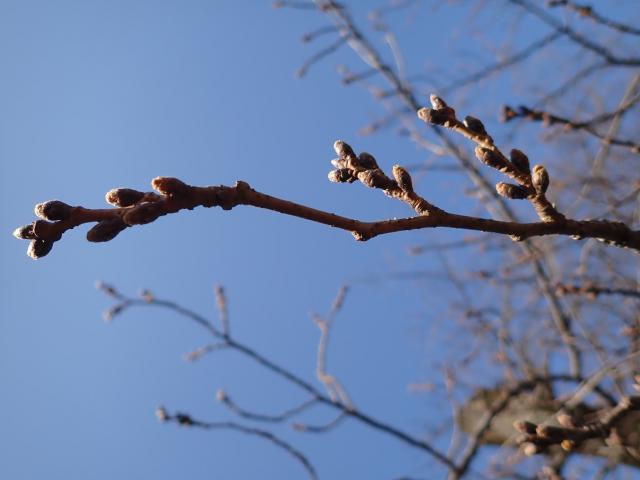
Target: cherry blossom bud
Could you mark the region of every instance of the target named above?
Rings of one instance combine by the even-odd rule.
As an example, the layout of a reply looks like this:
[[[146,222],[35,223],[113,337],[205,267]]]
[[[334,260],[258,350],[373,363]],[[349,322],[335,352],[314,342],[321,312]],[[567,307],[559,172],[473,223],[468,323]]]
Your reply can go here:
[[[43,257],[47,255],[51,250],[53,246],[54,241],[37,239],[35,239],[30,242],[27,252],[28,256],[34,259],[38,259]]]
[[[58,200],[49,201],[37,204],[34,209],[36,215],[44,220],[57,221],[67,219],[71,214],[74,208],[65,203]]]
[[[549,176],[547,171],[544,166],[540,165],[533,166],[532,177],[532,182],[534,187],[538,193],[544,193],[547,191],[549,184]]]
[[[412,183],[412,179],[410,175],[402,166],[398,165],[393,165],[392,172],[394,177],[399,187],[405,192],[410,193],[414,191]]]
[[[128,227],[128,226],[121,218],[117,217],[115,218],[103,220],[99,222],[88,231],[86,237],[89,242],[104,242],[109,241],[116,237],[121,231]]]
[[[105,196],[106,201],[110,204],[117,207],[126,207],[134,205],[140,201],[141,201],[145,194],[142,192],[133,189],[125,188],[111,189]]]

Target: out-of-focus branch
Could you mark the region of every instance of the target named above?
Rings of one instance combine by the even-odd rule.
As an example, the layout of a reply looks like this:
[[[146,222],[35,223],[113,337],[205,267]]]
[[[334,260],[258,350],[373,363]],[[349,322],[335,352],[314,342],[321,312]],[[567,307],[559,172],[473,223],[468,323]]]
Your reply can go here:
[[[600,13],[596,12],[592,6],[587,4],[581,4],[568,0],[549,0],[547,3],[549,7],[563,6],[568,9],[576,12],[581,18],[589,18],[595,22],[620,32],[635,35],[640,35],[640,29],[634,27],[629,25],[614,21],[601,15]]]
[[[633,153],[640,153],[640,143],[629,140],[610,137],[597,131],[593,125],[607,121],[625,112],[640,100],[640,96],[636,96],[633,100],[623,107],[613,112],[607,113],[586,121],[577,121],[556,115],[543,110],[532,109],[526,106],[520,106],[515,109],[509,106],[504,106],[501,115],[501,119],[506,122],[518,118],[524,119],[536,122],[542,122],[545,126],[562,125],[568,131],[582,130],[602,140],[607,144],[615,145],[629,148]]]
[[[442,95],[447,95],[465,86],[475,83],[500,71],[513,66],[523,61],[552,43],[563,35],[561,32],[555,31],[531,44],[522,50],[502,60],[492,64],[462,78],[455,81],[441,90]]]
[[[298,461],[305,469],[309,477],[314,480],[318,478],[315,469],[305,455],[291,445],[269,431],[247,426],[230,421],[214,422],[208,422],[196,419],[189,415],[184,413],[179,413],[171,414],[163,407],[157,407],[156,415],[160,422],[173,422],[185,427],[201,428],[207,430],[231,430],[240,432],[245,434],[262,438],[267,440],[286,452]]]
[[[636,289],[607,287],[598,285],[591,283],[587,283],[580,285],[559,283],[556,287],[556,291],[560,296],[571,295],[580,295],[585,296],[591,300],[595,299],[601,295],[616,295],[640,299],[640,291]]]
[[[569,27],[536,5],[526,0],[509,0],[514,4],[519,5],[559,32],[564,34],[576,44],[592,52],[601,57],[608,63],[612,65],[627,67],[635,67],[640,66],[640,58],[634,57],[619,57],[603,46],[590,39],[585,37]]]
[[[517,441],[522,447],[525,454],[532,455],[543,451],[552,445],[560,445],[563,449],[570,451],[577,448],[585,441],[591,439],[598,439],[607,440],[614,433],[614,429],[621,420],[630,412],[640,410],[640,397],[623,397],[617,405],[604,413],[599,421],[582,425],[574,425],[572,419],[568,416],[559,416],[560,426],[537,424],[526,421],[515,422],[514,426],[522,435]],[[610,440],[614,445],[616,440]]]
[[[154,306],[167,309],[176,313],[199,325],[215,338],[222,341],[226,347],[241,354],[254,361],[272,373],[304,391],[317,403],[330,407],[339,412],[339,416],[349,417],[381,433],[386,434],[412,447],[423,451],[429,454],[448,469],[455,468],[453,462],[444,454],[427,442],[411,435],[353,408],[348,408],[340,402],[334,401],[311,384],[285,368],[278,365],[252,348],[236,340],[230,336],[226,336],[204,317],[172,301],[162,300],[150,295],[144,298],[138,299],[125,296],[112,287],[104,284],[99,284],[98,287],[107,294],[119,301],[117,315],[121,315],[128,308],[139,306]]]

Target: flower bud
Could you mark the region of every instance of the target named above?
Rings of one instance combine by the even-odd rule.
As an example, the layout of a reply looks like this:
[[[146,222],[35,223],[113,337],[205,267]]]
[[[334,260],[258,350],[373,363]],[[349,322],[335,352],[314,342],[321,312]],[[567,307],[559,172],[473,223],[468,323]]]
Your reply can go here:
[[[124,214],[123,219],[124,223],[131,226],[132,225],[151,223],[163,214],[162,206],[156,203],[144,203],[134,207],[129,211]]]
[[[114,218],[100,221],[88,231],[86,237],[89,242],[105,242],[113,239],[123,230],[128,227],[119,216]]]
[[[500,121],[504,123],[508,122],[509,121],[518,116],[518,113],[511,107],[507,105],[506,105],[502,107],[500,117]]]
[[[52,200],[46,202],[40,203],[36,205],[34,210],[36,215],[40,218],[51,221],[66,220],[71,214],[74,208],[58,200]]]
[[[357,177],[363,184],[371,188],[387,189],[393,187],[391,180],[379,169],[374,169],[372,170],[368,170],[358,173]]]
[[[447,103],[441,98],[435,94],[431,94],[430,97],[430,102],[434,110],[440,110],[448,107]]]
[[[506,166],[502,157],[494,151],[489,149],[478,146],[475,150],[476,157],[483,163],[488,166],[496,169],[500,170],[506,167]]]
[[[526,154],[521,151],[517,149],[512,149],[510,153],[510,159],[514,166],[519,170],[524,173],[530,173],[530,165],[529,160]]]
[[[484,136],[488,135],[486,130],[482,122],[478,119],[474,117],[470,116],[466,116],[463,122],[466,127],[473,132]]]
[[[549,176],[547,171],[544,166],[540,165],[534,165],[532,173],[532,182],[534,187],[538,193],[544,193],[547,191],[549,184]]]
[[[356,156],[351,146],[345,142],[341,140],[337,140],[334,144],[334,149],[336,153],[340,158],[344,158],[351,157],[355,158]]]
[[[37,239],[35,239],[30,242],[27,252],[27,255],[34,259],[38,259],[43,257],[47,255],[51,251],[54,241]]]
[[[522,445],[522,452],[527,456],[531,456],[535,455],[541,451],[541,448],[537,446],[537,445],[533,443],[527,442]]]
[[[13,236],[19,239],[35,239],[36,237],[33,231],[33,224],[28,224],[30,225],[26,225],[16,228],[13,233]]]
[[[575,448],[576,444],[573,440],[565,439],[560,444],[562,449],[568,452],[570,452]]]
[[[413,192],[412,179],[410,175],[402,166],[398,165],[393,165],[392,172],[394,177],[398,185],[404,192],[409,193]]]
[[[224,402],[227,401],[227,395],[223,388],[221,388],[216,391],[216,400],[220,402]]]
[[[134,205],[140,201],[141,201],[145,194],[142,192],[133,189],[125,188],[111,189],[105,196],[106,202],[114,206],[119,207],[126,207]]]
[[[166,196],[171,196],[184,194],[189,190],[189,186],[180,180],[176,178],[170,177],[157,177],[152,180],[151,184],[153,189]]]
[[[183,426],[190,426],[194,424],[193,420],[189,415],[182,413],[175,413],[174,417],[178,424],[179,424]]]
[[[496,183],[496,190],[498,194],[506,198],[511,199],[523,199],[527,198],[527,190],[520,186],[502,182]]]
[[[374,156],[366,152],[361,152],[358,158],[358,162],[361,167],[367,170],[379,168]]]
[[[452,109],[448,108],[440,110],[425,108],[421,108],[417,113],[418,117],[422,120],[427,123],[438,125],[444,125],[450,120],[455,117],[452,114]]]
[[[347,163],[344,159],[338,158],[339,159],[335,159],[331,160],[331,164],[337,169],[347,168]]]
[[[162,406],[160,406],[156,408],[155,413],[157,420],[162,423],[167,421],[169,419],[169,415],[165,408]]]
[[[45,221],[46,220],[35,220],[32,225],[32,231],[36,238],[43,240],[56,241],[60,239],[62,235],[57,226],[57,224]]]
[[[328,178],[331,182],[340,183],[346,183],[344,182],[352,183],[357,179],[353,175],[350,169],[344,168],[334,170],[328,173]]]
[[[516,421],[513,425],[515,429],[522,433],[524,433],[532,435],[536,433],[536,424],[533,423],[528,421]]]

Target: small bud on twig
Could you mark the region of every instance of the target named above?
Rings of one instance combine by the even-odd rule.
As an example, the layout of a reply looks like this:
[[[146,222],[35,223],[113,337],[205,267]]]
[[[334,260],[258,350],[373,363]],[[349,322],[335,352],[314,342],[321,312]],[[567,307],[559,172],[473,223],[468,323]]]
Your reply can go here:
[[[153,203],[145,203],[135,207],[131,210],[125,213],[122,220],[128,225],[146,224],[150,223],[157,219],[162,213],[162,208],[159,204]]]
[[[13,233],[13,236],[18,239],[36,239],[35,235],[33,231],[33,225],[29,224],[16,228]]]
[[[189,186],[180,180],[176,178],[170,177],[157,177],[152,180],[151,184],[153,189],[166,196],[173,196],[183,194],[188,190]]]
[[[99,222],[88,231],[86,237],[89,242],[104,242],[112,240],[115,237],[128,226],[121,218],[117,217],[117,218],[108,219]]]
[[[475,150],[476,157],[484,164],[495,169],[500,170],[506,167],[503,158],[494,151],[487,148],[482,147],[478,146]]]
[[[374,156],[366,152],[361,152],[358,158],[358,162],[361,167],[368,170],[371,169],[375,169],[379,168]]]
[[[379,169],[372,170],[367,170],[363,172],[358,173],[358,178],[360,182],[369,187],[374,188],[387,189],[392,187],[392,181]]]
[[[73,208],[69,205],[58,200],[49,201],[37,204],[34,209],[36,216],[45,220],[54,221],[65,220],[71,215]]]
[[[114,206],[119,207],[126,207],[134,205],[143,199],[144,193],[133,189],[127,188],[119,188],[110,190],[105,196],[106,202]]]
[[[534,187],[538,193],[544,193],[547,191],[549,184],[549,176],[547,171],[544,166],[540,165],[533,166],[532,177],[532,183]]]
[[[157,420],[162,423],[167,421],[169,419],[169,415],[165,408],[162,406],[160,406],[156,408],[155,413]]]
[[[37,220],[32,223],[33,231],[35,237],[39,239],[52,241],[56,241],[60,239],[62,235],[60,231],[59,232],[54,223],[48,222],[44,220]]]
[[[433,108],[433,109],[438,110],[444,109],[448,107],[447,103],[440,97],[434,94],[430,94],[430,102]]]
[[[523,199],[527,198],[527,190],[520,186],[502,182],[496,183],[496,190],[498,194],[506,198],[511,199]]]
[[[345,142],[341,140],[337,140],[334,144],[334,149],[337,155],[341,158],[349,158],[347,157],[357,158],[351,146]]]
[[[463,122],[466,127],[473,132],[481,135],[488,136],[487,132],[482,122],[478,119],[474,117],[470,116],[466,116]]]
[[[532,435],[536,433],[536,424],[533,423],[528,421],[516,421],[513,425],[515,429],[522,433],[524,433]]]
[[[345,168],[341,168],[336,170],[330,171],[328,175],[328,179],[332,182],[339,183],[346,183],[344,182],[353,183],[356,179],[352,173],[350,169]]]
[[[399,186],[403,191],[408,193],[413,192],[412,180],[410,175],[402,166],[398,165],[393,165],[392,172],[394,177]]]
[[[35,239],[30,242],[27,252],[28,256],[34,259],[38,259],[43,257],[47,255],[51,250],[53,246],[54,241],[44,240],[39,239]]]
[[[510,153],[510,159],[514,166],[519,170],[524,173],[530,173],[530,165],[529,160],[526,154],[521,151],[517,149],[512,149]]]

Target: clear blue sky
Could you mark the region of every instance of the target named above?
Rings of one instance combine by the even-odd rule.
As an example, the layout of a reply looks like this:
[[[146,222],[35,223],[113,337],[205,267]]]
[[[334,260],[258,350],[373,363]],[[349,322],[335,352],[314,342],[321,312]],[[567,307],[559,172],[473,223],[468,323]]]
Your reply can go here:
[[[305,80],[294,79],[294,71],[328,39],[305,46],[299,36],[328,22],[318,13],[275,10],[263,1],[48,1],[0,0],[0,202],[2,206],[0,350],[0,478],[16,480],[38,479],[191,478],[303,478],[300,466],[270,444],[232,432],[204,432],[159,424],[152,413],[159,403],[209,421],[234,417],[214,400],[216,388],[224,387],[240,405],[260,411],[280,411],[305,398],[301,393],[233,353],[217,353],[191,365],[181,355],[209,341],[199,329],[164,311],[135,310],[105,325],[100,313],[112,303],[93,288],[98,279],[134,294],[143,287],[215,318],[213,284],[222,283],[228,292],[234,335],[313,382],[318,332],[308,313],[327,311],[338,288],[345,282],[353,286],[330,343],[329,369],[346,384],[358,408],[417,435],[450,407],[443,401],[437,411],[424,395],[408,392],[408,384],[441,377],[432,367],[448,347],[429,328],[429,319],[444,314],[451,292],[441,291],[442,281],[388,281],[387,272],[433,271],[441,267],[437,257],[408,257],[405,246],[422,241],[422,233],[403,234],[360,244],[341,231],[249,208],[185,212],[127,232],[105,245],[85,242],[83,227],[67,234],[48,257],[35,263],[25,255],[26,245],[8,235],[14,227],[32,221],[34,203],[54,198],[91,207],[102,207],[104,192],[118,185],[146,190],[152,177],[168,174],[200,186],[246,180],[256,189],[335,212],[369,220],[410,214],[404,207],[358,185],[335,185],[326,180],[334,139],[343,138],[360,150],[372,151],[387,168],[396,162],[416,164],[426,157],[411,144],[390,134],[361,138],[355,132],[380,111],[362,89],[342,87],[334,68],[339,64],[361,65],[347,48],[311,68]],[[274,430],[309,456],[322,478],[390,478],[407,474],[423,477],[432,463],[428,457],[349,421],[332,433],[318,436],[297,433],[282,425]],[[446,62],[438,31],[416,33],[416,22],[429,22],[429,8],[409,21],[414,36],[401,37],[408,54]],[[429,195],[461,210],[473,208],[447,196],[454,179],[446,175],[428,183]],[[331,418],[331,412],[319,409],[301,418],[314,424]],[[460,10],[453,9],[438,18],[460,27]],[[358,20],[364,20],[370,2],[353,2]],[[494,106],[512,99],[503,93]],[[495,85],[486,95],[501,95]]]

